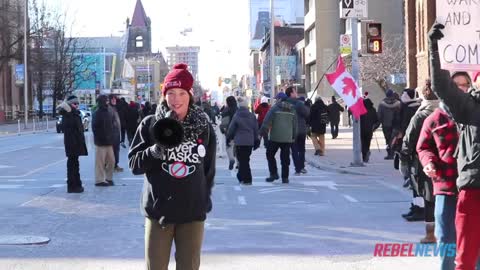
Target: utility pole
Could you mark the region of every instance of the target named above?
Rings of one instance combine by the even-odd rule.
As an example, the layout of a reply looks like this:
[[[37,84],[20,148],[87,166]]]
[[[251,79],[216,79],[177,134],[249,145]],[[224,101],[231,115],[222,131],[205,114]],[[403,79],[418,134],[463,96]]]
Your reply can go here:
[[[274,33],[275,27],[275,23],[274,0],[270,0],[270,13],[271,17],[270,30],[270,81],[271,83],[270,96],[272,103],[276,95],[275,87],[276,85],[275,62],[275,31]]]
[[[353,17],[350,18],[352,33],[352,75],[356,82],[359,87],[359,73],[358,50],[358,18]],[[357,167],[364,166],[362,159],[361,147],[360,130],[360,119],[355,119],[354,117],[353,122],[353,161],[350,165]]]
[[[27,126],[28,122],[28,57],[28,5],[28,0],[25,0],[24,21],[24,107],[25,107],[24,111],[24,115],[25,127]]]
[[[150,101],[151,101],[151,97],[150,99],[151,93],[151,85],[150,87],[151,83],[150,76],[151,76],[150,69],[150,57],[147,61],[147,73],[148,87],[148,99],[147,96],[147,95],[145,95],[147,100]]]

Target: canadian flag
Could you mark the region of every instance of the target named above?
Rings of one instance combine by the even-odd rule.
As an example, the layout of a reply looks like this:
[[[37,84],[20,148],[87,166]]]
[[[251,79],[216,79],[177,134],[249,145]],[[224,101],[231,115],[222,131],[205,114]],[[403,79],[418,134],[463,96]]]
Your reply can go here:
[[[368,113],[364,105],[362,95],[360,90],[351,74],[347,72],[343,63],[341,56],[339,56],[336,71],[325,75],[329,83],[342,98],[354,117],[357,119],[363,114]]]

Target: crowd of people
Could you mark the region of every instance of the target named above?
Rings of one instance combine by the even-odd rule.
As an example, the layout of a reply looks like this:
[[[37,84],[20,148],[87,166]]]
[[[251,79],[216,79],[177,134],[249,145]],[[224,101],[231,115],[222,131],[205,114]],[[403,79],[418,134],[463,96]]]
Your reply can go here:
[[[265,150],[265,155],[268,162],[269,175],[265,180],[269,183],[279,179],[285,184],[289,183],[289,166],[292,159],[296,175],[306,174],[305,163],[305,144],[308,137],[312,140],[315,148],[315,155],[325,156],[325,134],[327,130],[327,126],[330,122],[332,138],[338,138],[338,126],[340,119],[340,113],[345,109],[337,103],[335,97],[332,97],[332,102],[327,106],[321,98],[317,98],[314,104],[299,95],[294,87],[289,86],[275,96],[275,102],[270,105],[270,99],[265,96],[260,97],[250,108],[248,100],[244,97],[238,97],[230,96],[226,98],[226,104],[220,110],[219,128],[225,139],[225,147],[229,162],[228,167],[231,171],[234,167],[238,168],[237,178],[240,184],[251,185],[252,179],[249,161],[252,152],[260,147],[262,139]],[[275,155],[280,150],[280,160],[281,170],[279,174]],[[215,115],[212,119],[216,119]]]
[[[91,123],[95,148],[95,186],[100,187],[114,186],[113,175],[114,172],[124,172],[123,168],[119,166],[120,156],[120,147],[127,148],[127,144],[130,145],[133,140],[136,130],[142,119],[155,113],[156,108],[156,104],[152,105],[148,102],[144,104],[140,104],[134,101],[126,102],[125,98],[119,98],[115,95],[101,95],[97,97],[96,104],[92,109],[93,113]],[[78,157],[88,155],[84,134],[83,126],[81,122],[78,99],[75,95],[71,95],[63,102],[57,108],[59,114],[63,116],[62,126],[64,133],[64,137],[65,151],[68,158],[67,167],[67,193],[83,193],[84,189],[80,178]]]
[[[145,175],[142,203],[145,220],[146,261],[149,269],[167,269],[172,241],[175,240],[177,266],[181,269],[198,269],[206,215],[212,208],[211,193],[213,184],[217,146],[216,125],[223,135],[230,170],[237,166],[237,180],[244,185],[251,185],[253,179],[250,164],[251,153],[260,147],[262,139],[269,172],[266,182],[273,182],[279,179],[285,184],[289,183],[290,155],[293,161],[296,175],[306,174],[305,163],[305,142],[308,136],[312,140],[316,155],[325,156],[325,135],[329,123],[332,139],[337,138],[340,114],[344,109],[333,96],[329,105],[325,104],[322,98],[317,98],[314,103],[299,96],[294,87],[288,87],[278,94],[273,103],[265,95],[250,109],[248,98],[229,96],[221,109],[208,103],[195,104],[191,90],[193,78],[184,63],[175,66],[165,78],[161,102],[157,105],[130,103],[113,95],[98,97],[92,120],[92,128],[95,146],[95,186],[106,187],[114,185],[112,172],[124,170],[118,166],[120,147],[126,147],[125,133],[129,144],[129,166],[133,173]],[[425,234],[420,243],[456,244],[456,257],[441,256],[441,270],[480,270],[480,232],[477,227],[480,222],[480,94],[473,86],[468,72],[458,71],[451,74],[440,67],[437,41],[442,38],[443,25],[435,24],[430,32],[430,78],[420,89],[404,89],[401,95],[389,89],[377,109],[366,94],[363,100],[367,112],[361,116],[362,157],[364,162],[370,162],[370,144],[374,131],[381,126],[386,142],[386,160],[393,160],[393,167],[399,170],[404,180],[403,186],[412,191],[412,199],[409,212],[402,215],[407,221],[425,221]],[[64,143],[67,157],[67,192],[72,193],[84,192],[79,172],[79,156],[88,155],[76,96],[70,96],[57,108],[63,116]],[[173,118],[183,129],[180,145],[173,147],[162,144],[152,134],[152,128],[161,120]],[[279,174],[275,157],[279,149],[281,169]]]

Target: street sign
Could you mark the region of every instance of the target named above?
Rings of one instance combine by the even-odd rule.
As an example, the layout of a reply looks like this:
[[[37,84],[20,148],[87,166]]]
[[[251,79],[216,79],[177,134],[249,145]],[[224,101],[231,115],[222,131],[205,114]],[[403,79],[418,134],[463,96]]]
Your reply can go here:
[[[367,18],[368,16],[368,0],[342,0],[341,3],[341,18]]]
[[[351,35],[347,34],[344,34],[340,35],[340,52],[342,55],[347,55],[351,54],[352,50],[352,40]]]

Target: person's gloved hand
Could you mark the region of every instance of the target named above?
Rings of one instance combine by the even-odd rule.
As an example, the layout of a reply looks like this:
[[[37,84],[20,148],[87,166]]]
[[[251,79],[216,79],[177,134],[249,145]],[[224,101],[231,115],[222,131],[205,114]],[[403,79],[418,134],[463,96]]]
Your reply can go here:
[[[151,153],[153,157],[157,159],[161,159],[163,156],[163,154],[164,148],[156,144],[153,145],[149,147]]]
[[[445,28],[446,27],[442,24],[437,22],[435,23],[434,23],[428,34],[429,39],[430,41],[429,43],[432,50],[438,50],[438,40],[442,39],[444,36],[444,35],[441,30]]]

